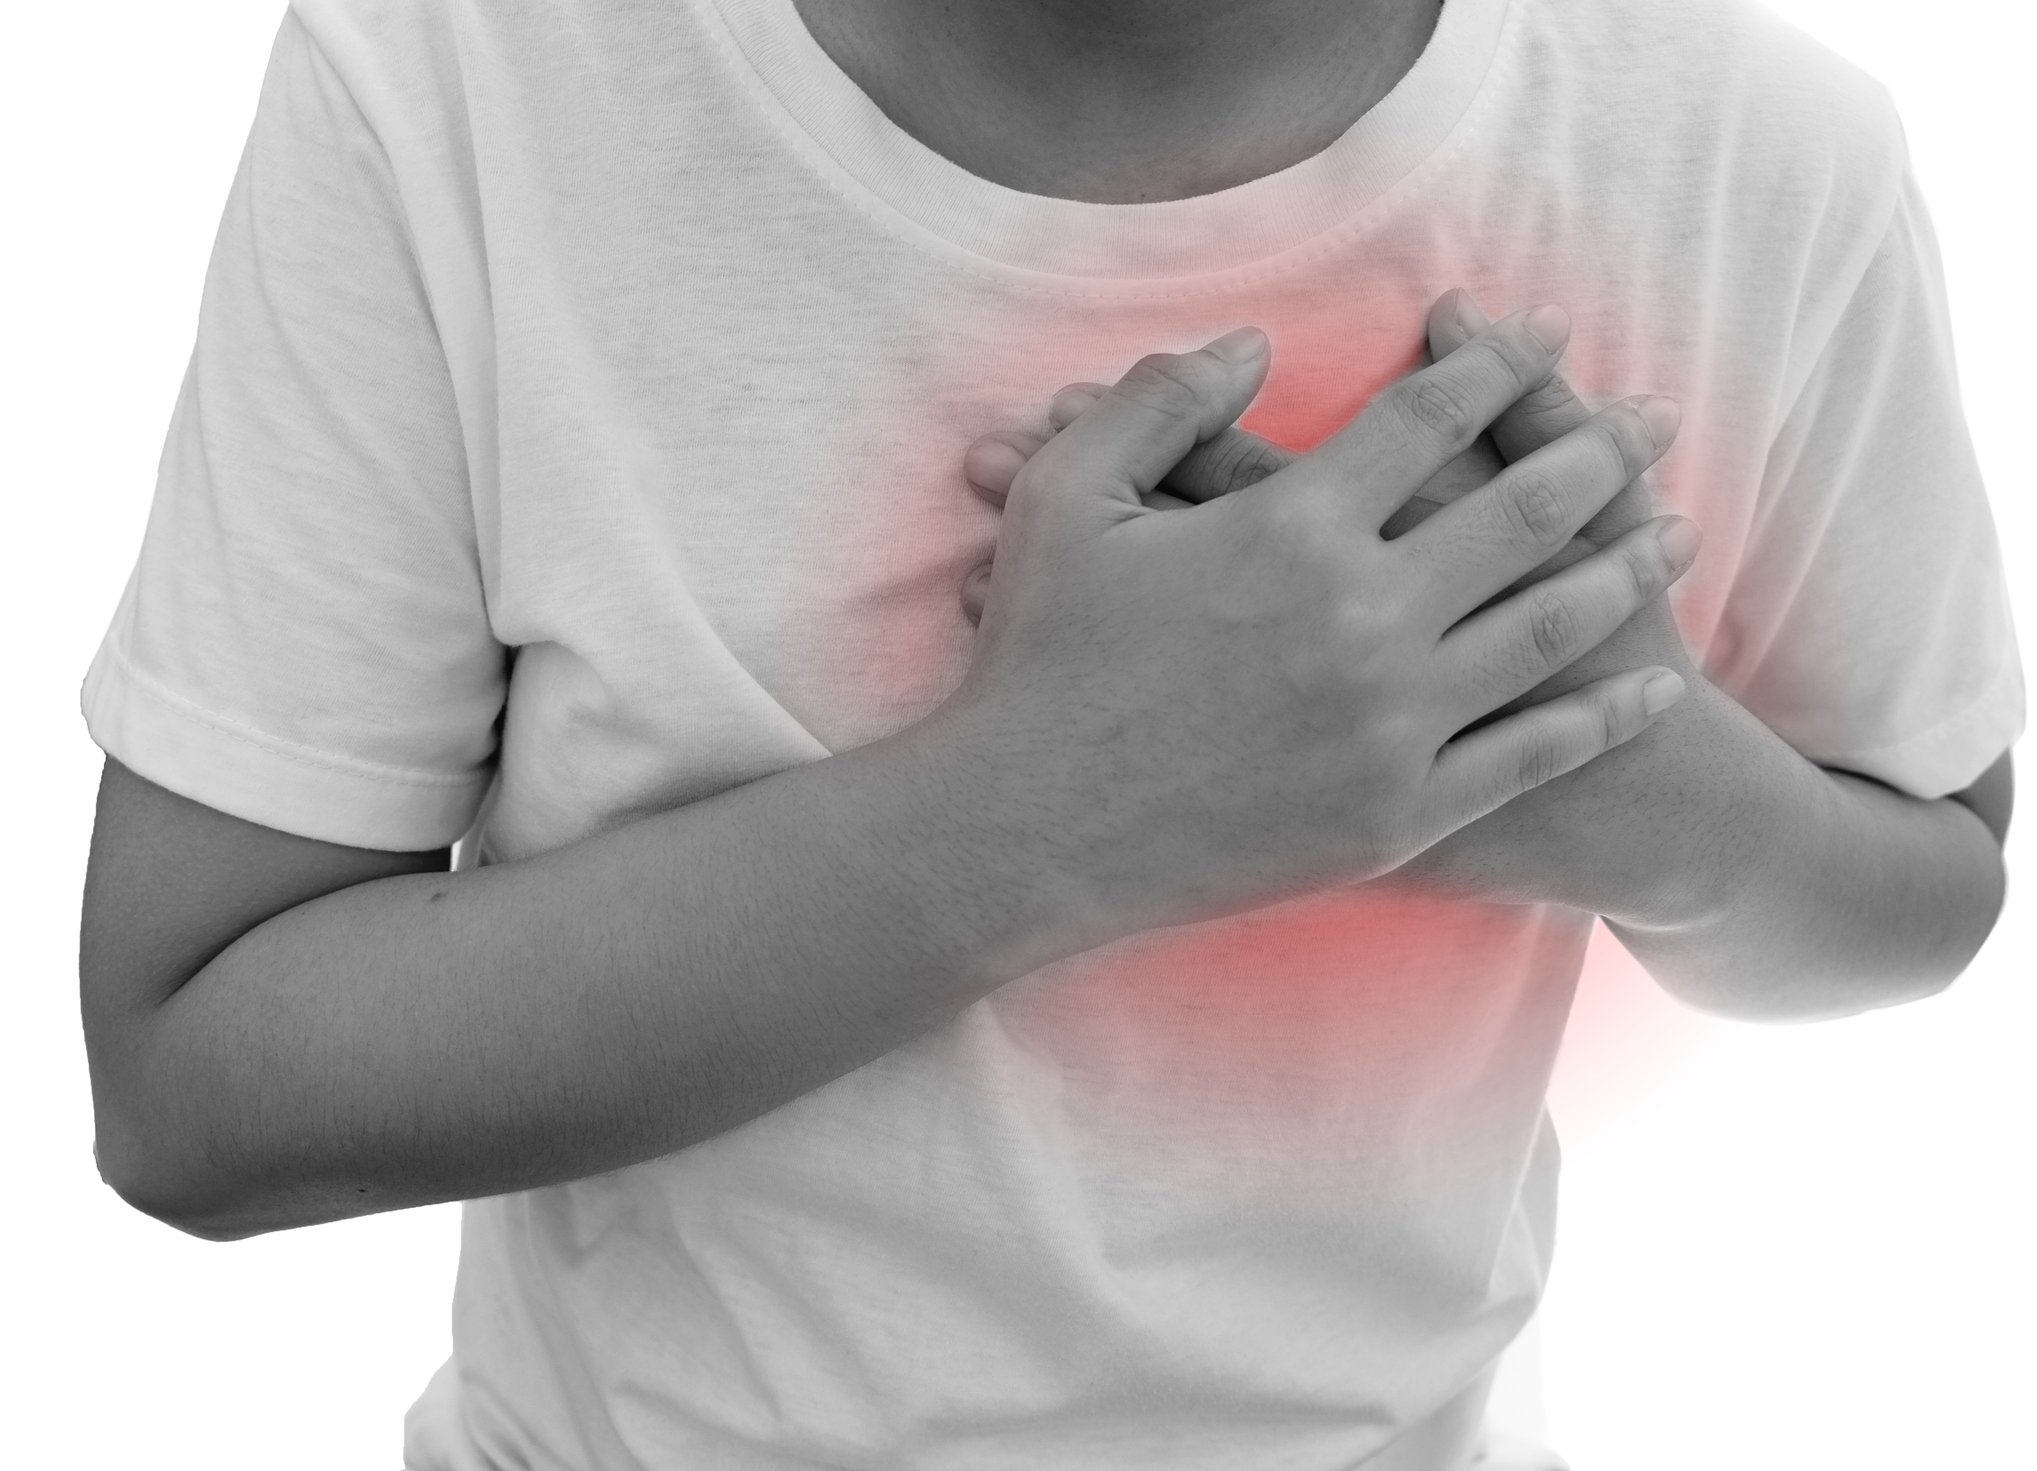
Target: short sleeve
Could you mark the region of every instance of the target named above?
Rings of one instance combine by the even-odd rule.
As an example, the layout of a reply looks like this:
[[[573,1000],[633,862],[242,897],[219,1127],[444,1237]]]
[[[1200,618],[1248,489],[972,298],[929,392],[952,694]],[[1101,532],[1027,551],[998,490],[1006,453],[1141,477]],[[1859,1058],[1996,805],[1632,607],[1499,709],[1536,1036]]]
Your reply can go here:
[[[246,820],[325,841],[390,850],[424,850],[452,844],[475,817],[493,773],[508,657],[488,623],[461,429],[450,373],[385,152],[346,86],[293,10],[285,12],[207,270],[193,352],[172,414],[141,550],[81,692],[90,737],[108,754],[156,784]]]
[[[1791,745],[1817,763],[1867,775],[1920,798],[1937,798],[1970,786],[2020,735],[2024,721],[2024,686],[1999,543],[1961,403],[1941,261],[1923,197],[1907,160],[1887,229],[1770,446],[1750,539],[1722,615],[1731,658],[1708,674]]]

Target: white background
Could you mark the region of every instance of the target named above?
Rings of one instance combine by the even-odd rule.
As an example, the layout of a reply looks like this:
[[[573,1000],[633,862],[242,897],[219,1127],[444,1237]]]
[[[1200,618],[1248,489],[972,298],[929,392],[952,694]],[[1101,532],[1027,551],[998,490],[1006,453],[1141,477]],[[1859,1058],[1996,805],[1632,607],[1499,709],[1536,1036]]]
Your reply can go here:
[[[77,711],[78,687],[138,549],[168,418],[190,349],[203,272],[282,9],[280,0],[19,5],[0,53],[0,139],[6,182],[5,450],[13,458],[4,618],[12,630],[5,929],[16,956],[0,1101],[7,1170],[0,1259],[11,1271],[0,1464],[273,1471],[397,1471],[402,1413],[446,1354],[458,1207],[436,1207],[218,1245],[186,1237],[127,1208],[97,1179],[75,980],[77,918],[99,762]],[[1567,1150],[1563,1226],[1543,1327],[1549,1427],[1578,1471],[1996,1471],[2037,1466],[2033,1272],[2037,911],[2027,892],[2036,816],[2010,839],[2010,905],[1983,955],[1946,995],[1907,1008],[1819,1026],[1761,1027],[1708,1020],[1666,1001],[1601,932],[1583,1007],[1621,1019],[1618,1041],[1567,1054],[1554,1105]],[[2037,32],[2022,5],[1964,0],[1924,5],[1777,0],[1774,7],[1893,88],[1942,243],[1970,423],[1993,498],[2027,649],[2037,643],[2037,520],[2022,445],[2032,392],[2029,70]]]

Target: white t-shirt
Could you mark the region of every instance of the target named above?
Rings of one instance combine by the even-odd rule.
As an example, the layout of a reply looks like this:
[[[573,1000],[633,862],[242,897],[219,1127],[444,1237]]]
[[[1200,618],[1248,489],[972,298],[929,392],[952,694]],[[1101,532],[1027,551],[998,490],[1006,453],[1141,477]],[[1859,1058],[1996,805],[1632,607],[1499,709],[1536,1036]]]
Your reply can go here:
[[[1450,0],[1421,59],[1393,92],[1325,151],[1272,176],[1200,198],[1116,207],[1020,194],[964,172],[895,127],[816,45],[788,0],[295,0],[283,21],[215,249],[140,558],[82,693],[91,737],[143,777],[241,818],[328,841],[396,850],[462,844],[463,864],[513,861],[894,732],[931,711],[962,677],[973,636],[957,591],[998,530],[959,468],[975,435],[1043,419],[1052,390],[1256,322],[1276,354],[1246,427],[1306,450],[1419,362],[1422,312],[1460,282],[1493,314],[1555,300],[1576,319],[1565,374],[1594,405],[1641,390],[1678,396],[1686,424],[1656,483],[1706,540],[1671,602],[1707,673],[1806,755],[1932,798],[1968,786],[2021,732],[2024,693],[1995,535],[1961,410],[1937,249],[1887,89],[1749,0]],[[1492,1366],[1534,1309],[1551,1258],[1556,1156],[1542,1101],[1593,918],[1569,909],[1382,897],[1362,888],[1128,939],[1025,976],[891,1054],[722,1136],[630,1169],[465,1205],[452,1356],[405,1423],[413,1471],[789,1471],[854,1465],[898,1471],[1439,1471],[1471,1464]]]

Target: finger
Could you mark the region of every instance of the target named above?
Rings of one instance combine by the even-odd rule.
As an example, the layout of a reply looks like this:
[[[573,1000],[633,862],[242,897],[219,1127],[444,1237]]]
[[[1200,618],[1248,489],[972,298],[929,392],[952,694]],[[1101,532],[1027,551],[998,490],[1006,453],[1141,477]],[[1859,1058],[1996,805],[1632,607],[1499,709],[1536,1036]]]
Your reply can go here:
[[[1496,419],[1488,432],[1505,462],[1512,464],[1584,424],[1594,413],[1559,372],[1517,401]],[[1439,298],[1428,317],[1428,346],[1433,360],[1439,361],[1491,324],[1471,292],[1460,289]],[[1578,537],[1593,546],[1604,546],[1654,516],[1659,508],[1648,476],[1641,476],[1580,528]]]
[[[1484,485],[1439,510],[1392,543],[1429,563],[1435,607],[1453,623],[1564,547],[1579,528],[1666,451],[1678,425],[1674,401],[1654,398],[1621,402],[1592,417],[1584,426],[1512,465]]]
[[[1011,484],[1018,471],[1051,435],[1021,430],[995,430],[970,444],[963,457],[964,476],[973,490],[991,506],[1003,507]],[[1211,497],[1200,486],[1207,457],[1200,446],[1182,462],[1189,467],[1191,495],[1186,498],[1158,489],[1145,496],[1145,503],[1153,509],[1181,509]],[[1255,478],[1250,460],[1235,460],[1224,473],[1235,478],[1235,489]],[[1229,444],[1223,434],[1211,444],[1221,447]],[[1285,458],[1287,453],[1267,444],[1266,448]],[[1266,444],[1252,436],[1255,444]],[[1162,485],[1171,483],[1172,475]]]
[[[1231,427],[1196,445],[1165,478],[1165,485],[1188,502],[1202,503],[1250,488],[1294,463],[1301,457],[1249,431]]]
[[[1142,509],[1140,501],[1199,440],[1234,422],[1260,389],[1270,362],[1266,335],[1246,327],[1194,352],[1145,356],[1083,414],[1049,440],[1016,476],[1007,497],[1007,514],[1031,501],[1034,488],[1074,511]]]
[[[977,439],[965,450],[962,463],[965,479],[978,494],[992,505],[1001,507],[1018,472],[1049,438],[1051,434],[1024,430],[996,430]]]
[[[1163,486],[1181,485],[1189,493],[1184,497],[1159,488],[1143,497],[1149,509],[1182,509],[1230,489],[1242,488],[1287,463],[1291,454],[1242,431],[1226,430],[1205,445],[1198,445],[1162,482]],[[964,453],[964,473],[973,489],[991,505],[1002,507],[1015,474],[1051,435],[1001,429],[979,438]],[[1056,402],[1069,394],[1085,408],[1105,391],[1101,386],[1082,384],[1063,389]],[[1250,443],[1239,447],[1231,437],[1241,435]],[[1070,423],[1079,409],[1066,415]]]
[[[1196,445],[1161,481],[1171,495],[1157,492],[1147,498],[1150,504],[1197,504],[1250,487],[1296,461],[1297,455],[1249,431],[1230,426]],[[1057,430],[1072,422],[1105,391],[1098,385],[1077,382],[1061,389],[1049,404],[1049,421]]]
[[[1568,333],[1568,318],[1558,306],[1544,306],[1505,317],[1440,362],[1409,375],[1382,391],[1359,415],[1295,465],[1284,479],[1302,493],[1332,497],[1346,516],[1375,531],[1424,484],[1469,447],[1508,406],[1543,383],[1552,372]]]
[[[1108,391],[1106,385],[1087,382],[1078,382],[1066,386],[1057,392],[1050,401],[1048,415],[1050,425],[1057,432],[1072,422]]]
[[[1573,565],[1458,623],[1441,641],[1437,654],[1468,676],[1452,685],[1465,689],[1470,703],[1461,714],[1464,725],[1519,697],[1606,640],[1641,608],[1660,595],[1690,567],[1702,538],[1695,522],[1667,515],[1631,531]]]
[[[1565,695],[1484,725],[1445,744],[1430,773],[1444,810],[1452,815],[1452,830],[1482,816],[1524,792],[1575,769],[1641,733],[1684,692],[1684,681],[1672,671],[1656,666],[1609,676]]]
[[[961,599],[965,615],[972,624],[978,624],[986,605],[993,568],[989,562],[978,566],[969,573],[962,584]]]
[[[1594,412],[1580,400],[1560,373],[1552,372],[1544,382],[1524,394],[1496,418],[1488,431],[1502,454],[1509,462],[1520,459],[1578,427]],[[1492,325],[1472,294],[1460,288],[1434,302],[1427,320],[1429,350],[1434,360],[1441,361]]]

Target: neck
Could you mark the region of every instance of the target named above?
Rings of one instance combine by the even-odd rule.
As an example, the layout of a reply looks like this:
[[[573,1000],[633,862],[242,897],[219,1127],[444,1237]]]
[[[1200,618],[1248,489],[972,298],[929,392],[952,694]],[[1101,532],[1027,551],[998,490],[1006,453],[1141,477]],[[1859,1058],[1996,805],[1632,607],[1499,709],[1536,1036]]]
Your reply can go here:
[[[1443,0],[793,0],[816,42],[899,127],[965,170],[1022,192],[1101,203],[1135,203],[1184,198],[1229,188],[1291,166],[1327,147],[1399,82],[1429,42]]]

